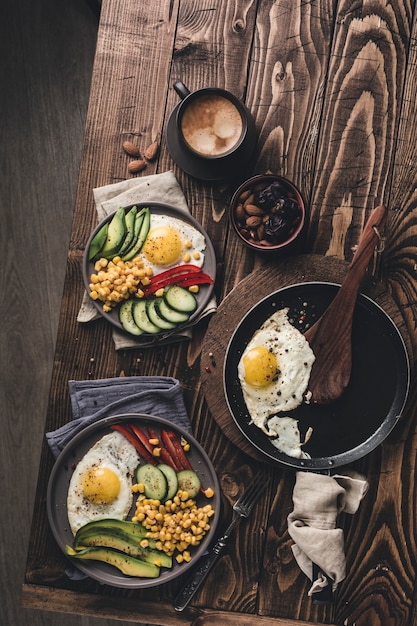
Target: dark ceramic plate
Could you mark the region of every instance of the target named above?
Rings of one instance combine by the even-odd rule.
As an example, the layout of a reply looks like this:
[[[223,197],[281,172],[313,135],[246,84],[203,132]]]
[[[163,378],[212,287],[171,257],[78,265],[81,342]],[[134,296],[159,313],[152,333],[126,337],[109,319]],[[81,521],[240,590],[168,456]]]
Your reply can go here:
[[[204,251],[204,261],[202,270],[210,276],[214,281],[216,276],[216,259],[214,249],[211,241],[208,235],[201,225],[192,215],[181,209],[164,203],[150,201],[145,203],[137,203],[125,207],[126,211],[133,206],[137,206],[139,210],[144,207],[149,207],[152,213],[170,216],[183,221],[192,226],[197,230],[205,237],[206,247]],[[207,305],[213,293],[214,285],[201,285],[198,295],[196,294],[198,305],[196,310],[185,324],[179,325],[172,331],[167,331],[154,335],[144,334],[134,338],[139,341],[144,340],[148,343],[150,338],[157,342],[178,331],[182,327],[187,326],[197,318]],[[87,243],[83,259],[83,280],[86,291],[89,292],[90,275],[94,272],[94,263],[88,260],[88,253],[91,242],[94,236],[106,222],[110,221],[114,214],[113,212],[98,224],[92,233]],[[107,321],[120,330],[122,330],[118,315],[119,306],[115,307],[112,311],[107,313],[102,310],[102,304],[99,300],[95,301],[91,299],[91,301],[97,310]]]
[[[211,462],[201,445],[188,433],[181,428],[162,418],[143,414],[133,414],[114,416],[103,419],[87,427],[75,436],[58,457],[54,466],[49,480],[47,492],[47,511],[50,525],[54,536],[60,548],[65,554],[65,546],[72,544],[73,536],[69,526],[66,504],[69,484],[74,466],[99,439],[110,432],[112,424],[125,424],[134,422],[142,428],[150,425],[159,434],[161,428],[168,428],[185,437],[191,446],[188,456],[192,466],[198,475],[204,487],[213,487],[214,497],[207,500],[202,493],[197,499],[197,505],[209,502],[217,513],[211,518],[211,527],[201,543],[192,553],[192,558],[189,563],[177,564],[174,557],[172,569],[161,569],[161,575],[157,579],[140,578],[126,576],[115,568],[105,563],[72,559],[74,566],[88,576],[102,583],[114,586],[134,589],[152,587],[168,582],[185,573],[189,568],[194,566],[198,559],[207,549],[216,531],[221,503],[219,483]],[[133,509],[137,498],[134,498]]]
[[[390,317],[372,299],[360,294],[354,312],[352,336],[352,372],[349,386],[339,400],[329,405],[305,404],[286,414],[299,420],[299,427],[302,437],[310,425],[313,429],[312,439],[302,448],[312,456],[307,460],[299,460],[280,452],[260,429],[251,423],[238,378],[237,369],[240,358],[253,334],[269,316],[279,309],[289,307],[289,320],[302,332],[321,315],[333,299],[340,285],[328,283],[313,282],[293,285],[273,293],[256,304],[242,319],[231,338],[226,353],[224,372],[224,386],[226,399],[231,413],[238,427],[249,442],[268,459],[301,469],[324,470],[346,464],[363,457],[385,439],[401,416],[408,393],[410,373],[408,357],[402,337]]]

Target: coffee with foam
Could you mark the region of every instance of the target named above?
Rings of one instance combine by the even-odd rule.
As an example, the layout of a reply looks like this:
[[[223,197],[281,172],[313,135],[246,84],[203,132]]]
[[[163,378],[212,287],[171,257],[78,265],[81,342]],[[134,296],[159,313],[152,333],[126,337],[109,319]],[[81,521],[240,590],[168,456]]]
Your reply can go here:
[[[192,100],[185,109],[181,121],[181,130],[184,139],[191,149],[203,156],[212,157],[220,156],[228,152],[236,146],[242,136],[243,128],[242,118],[238,109],[229,99],[217,94],[206,94]]]

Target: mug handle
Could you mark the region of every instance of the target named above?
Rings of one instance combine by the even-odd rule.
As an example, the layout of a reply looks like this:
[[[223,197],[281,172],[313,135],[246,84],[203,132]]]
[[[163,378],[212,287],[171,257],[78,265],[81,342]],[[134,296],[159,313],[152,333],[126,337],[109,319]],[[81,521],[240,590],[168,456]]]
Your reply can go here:
[[[189,89],[180,81],[178,81],[173,84],[174,89],[182,100],[187,97],[190,93]]]

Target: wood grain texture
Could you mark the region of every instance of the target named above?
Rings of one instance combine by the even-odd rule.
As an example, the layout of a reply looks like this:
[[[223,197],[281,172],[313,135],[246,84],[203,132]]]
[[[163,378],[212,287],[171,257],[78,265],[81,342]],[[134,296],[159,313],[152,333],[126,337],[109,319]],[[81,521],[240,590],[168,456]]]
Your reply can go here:
[[[415,5],[407,1],[331,2],[289,3],[284,0],[207,2],[203,0],[144,3],[116,0],[103,2],[72,233],[60,317],[46,427],[51,430],[71,418],[67,379],[149,374],[179,377],[195,434],[212,459],[222,486],[221,526],[229,522],[233,500],[260,462],[227,427],[216,416],[226,415],[224,398],[220,395],[222,357],[217,358],[239,317],[264,293],[305,276],[340,281],[371,209],[382,201],[390,208],[383,252],[374,261],[376,284],[368,284],[369,292],[391,312],[406,341],[413,365],[416,353],[416,164],[414,143],[416,110]],[[51,539],[45,512],[45,486],[53,463],[48,450],[43,446],[23,598],[25,606],[44,607],[49,598],[52,612],[62,607],[83,615],[171,625],[226,623],[253,624],[332,623],[361,626],[410,626],[416,619],[416,500],[415,483],[417,386],[413,377],[409,400],[402,419],[383,445],[353,466],[367,477],[371,488],[357,515],[339,519],[346,535],[347,579],[341,584],[332,607],[316,607],[307,596],[309,583],[293,560],[286,519],[292,507],[293,472],[277,467],[268,496],[258,504],[250,524],[242,524],[222,558],[184,616],[175,614],[170,603],[177,584],[172,583],[146,592],[105,589],[92,581],[75,582],[64,577],[65,559]],[[160,156],[143,174],[173,169],[182,187],[192,213],[203,225],[214,243],[219,269],[216,291],[220,306],[214,318],[199,325],[190,344],[114,352],[110,329],[102,319],[88,325],[77,324],[76,315],[82,298],[81,265],[83,250],[96,219],[92,196],[93,187],[126,179],[129,159],[120,146],[128,138],[145,147],[161,132]],[[180,78],[191,89],[214,84],[228,88],[245,101],[255,117],[259,138],[256,171],[272,170],[290,177],[300,188],[309,205],[308,230],[299,254],[288,260],[275,259],[279,271],[273,281],[268,261],[244,249],[230,230],[227,205],[238,181],[210,184],[188,177],[172,161],[164,141],[167,119],[179,100],[171,85]],[[216,370],[208,377],[209,351],[216,355]],[[302,268],[300,252],[315,255],[310,265]],[[233,302],[232,294],[239,293],[239,305]]]

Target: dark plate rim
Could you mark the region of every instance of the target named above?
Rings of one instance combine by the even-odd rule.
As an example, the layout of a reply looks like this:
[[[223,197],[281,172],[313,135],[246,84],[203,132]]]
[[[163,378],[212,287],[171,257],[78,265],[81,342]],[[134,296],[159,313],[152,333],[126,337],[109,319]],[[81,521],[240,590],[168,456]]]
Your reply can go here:
[[[215,534],[220,516],[221,500],[220,485],[213,465],[207,454],[195,437],[181,427],[164,418],[153,415],[138,413],[123,413],[98,420],[75,435],[58,456],[51,472],[48,483],[46,504],[49,524],[55,540],[70,564],[91,578],[101,583],[116,587],[135,589],[155,587],[168,582],[182,575],[189,569],[194,566],[210,544]],[[193,557],[189,563],[177,564],[174,559],[172,570],[163,570],[159,578],[150,579],[125,576],[115,568],[99,562],[89,562],[72,559],[65,554],[65,547],[73,538],[66,514],[66,496],[71,475],[71,468],[93,444],[85,444],[97,434],[96,440],[111,431],[111,425],[118,423],[126,423],[136,421],[142,424],[149,423],[157,430],[163,427],[175,431],[186,438],[191,444],[190,460],[193,467],[199,474],[203,484],[207,484],[204,478],[208,479],[215,495],[209,500],[215,510],[215,514],[211,519],[210,529],[201,543],[193,553]],[[60,489],[60,483],[66,486],[66,493],[57,493]],[[81,451],[76,453],[77,445]]]
[[[226,403],[232,418],[245,439],[269,461],[275,462],[301,470],[326,471],[345,465],[361,458],[376,448],[390,433],[401,416],[407,400],[410,383],[410,362],[405,343],[397,327],[391,318],[379,304],[363,293],[359,293],[355,311],[358,306],[364,305],[373,309],[377,314],[390,328],[394,337],[393,342],[402,370],[398,377],[395,397],[388,413],[374,434],[348,451],[333,455],[316,457],[309,459],[297,459],[281,452],[270,444],[266,448],[261,445],[250,436],[251,429],[256,429],[256,433],[261,432],[256,426],[245,423],[235,414],[230,396],[232,392],[229,389],[227,372],[230,366],[230,353],[240,329],[250,317],[269,300],[282,296],[286,292],[315,287],[319,289],[336,289],[340,287],[340,283],[321,281],[309,281],[289,285],[272,292],[260,300],[248,310],[234,330],[226,348],[223,369],[223,387]],[[264,319],[259,319],[259,326],[263,323]],[[269,443],[266,434],[265,441]],[[247,414],[247,422],[250,420]]]
[[[118,306],[112,312],[104,312],[100,302],[89,299],[99,314],[107,321],[121,332],[138,341],[147,343],[151,340],[156,343],[164,340],[168,337],[179,332],[193,324],[207,305],[214,291],[214,284],[201,285],[197,296],[198,307],[187,322],[177,325],[175,329],[153,335],[145,333],[143,335],[135,336],[123,330],[117,314]],[[182,220],[194,227],[205,237],[206,245],[204,252],[205,257],[202,268],[215,282],[216,276],[216,258],[213,245],[209,236],[198,220],[184,209],[162,202],[151,201],[133,203],[122,207],[127,211],[134,206],[141,208],[148,207],[157,214],[170,214],[174,217]],[[95,235],[105,223],[110,221],[116,211],[112,212],[100,221],[89,236],[85,249],[82,262],[82,274],[84,286],[87,296],[89,291],[89,276],[94,269],[94,263],[88,260],[88,252],[91,242]]]

